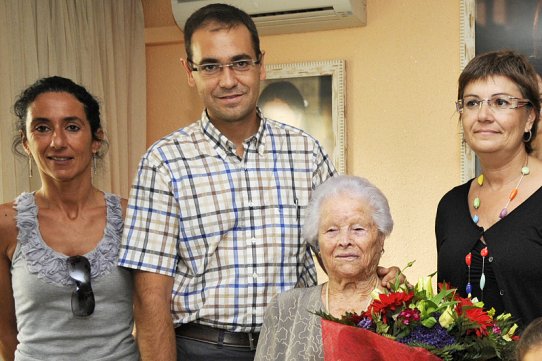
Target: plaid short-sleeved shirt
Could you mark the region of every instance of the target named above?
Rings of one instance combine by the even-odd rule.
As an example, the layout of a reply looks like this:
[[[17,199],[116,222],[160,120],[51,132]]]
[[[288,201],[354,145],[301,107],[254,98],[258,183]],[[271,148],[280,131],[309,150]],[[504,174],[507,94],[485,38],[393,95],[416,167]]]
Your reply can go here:
[[[252,332],[260,330],[266,305],[275,294],[296,287],[304,287],[316,284],[315,266],[308,247],[301,237],[301,221],[312,190],[336,172],[328,156],[315,139],[300,130],[262,117],[258,132],[244,142],[245,152],[243,159],[235,155],[235,145],[217,130],[204,113],[201,120],[175,132],[155,143],[142,158],[137,175],[131,190],[119,260],[121,266],[168,275],[175,277],[172,295],[172,315],[175,324],[195,322],[236,332]]]

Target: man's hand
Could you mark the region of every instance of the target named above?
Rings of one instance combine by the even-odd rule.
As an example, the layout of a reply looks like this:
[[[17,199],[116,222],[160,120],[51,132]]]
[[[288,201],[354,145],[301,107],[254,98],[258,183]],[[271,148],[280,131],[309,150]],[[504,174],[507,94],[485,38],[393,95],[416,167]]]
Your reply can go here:
[[[378,266],[377,271],[378,276],[381,281],[381,285],[386,288],[390,289],[393,284],[395,284],[397,276],[399,279],[399,284],[404,283],[408,285],[408,283],[405,276],[398,267],[394,266],[390,267],[386,267]]]

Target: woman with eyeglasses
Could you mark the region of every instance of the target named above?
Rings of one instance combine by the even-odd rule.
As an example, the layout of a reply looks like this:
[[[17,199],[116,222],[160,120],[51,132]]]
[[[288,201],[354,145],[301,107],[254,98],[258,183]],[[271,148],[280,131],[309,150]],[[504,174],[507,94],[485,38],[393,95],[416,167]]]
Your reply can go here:
[[[118,249],[123,226],[123,216],[126,202],[115,195],[100,191],[92,183],[97,161],[104,153],[105,143],[98,102],[85,88],[68,79],[55,76],[41,79],[22,92],[14,105],[17,134],[12,145],[15,152],[28,157],[29,177],[39,175],[42,185],[37,191],[21,194],[12,202],[0,205],[0,355],[5,361],[68,360],[138,360],[139,356],[132,333],[133,326],[131,277],[127,270],[117,267]]]
[[[535,71],[524,56],[510,51],[497,51],[476,56],[465,68],[459,78],[457,107],[465,141],[476,154],[481,164],[481,174],[468,182],[449,191],[439,203],[436,218],[436,233],[438,257],[438,280],[447,282],[458,289],[462,296],[471,295],[484,303],[487,309],[494,308],[496,313],[509,312],[523,326],[542,314],[542,268],[540,262],[542,255],[542,162],[531,155],[532,143],[536,135],[540,111],[540,101]]]

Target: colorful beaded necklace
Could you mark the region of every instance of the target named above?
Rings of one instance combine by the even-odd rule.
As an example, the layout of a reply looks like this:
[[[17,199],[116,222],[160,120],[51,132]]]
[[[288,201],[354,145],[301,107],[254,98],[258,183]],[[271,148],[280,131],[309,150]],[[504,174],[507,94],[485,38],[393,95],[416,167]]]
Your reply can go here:
[[[483,292],[485,285],[485,275],[484,271],[485,267],[485,258],[488,254],[488,249],[486,245],[480,252],[481,257],[482,255],[482,269],[480,279],[480,284],[479,284],[481,292],[481,301],[483,301]],[[470,251],[465,258],[465,262],[468,267],[468,281],[466,287],[466,293],[470,299],[472,293],[471,276],[471,271],[472,255]]]
[[[506,204],[499,214],[499,219],[504,218],[508,213],[508,207],[511,201],[516,197],[518,193],[518,189],[525,175],[529,175],[530,171],[527,165],[528,158],[525,165],[521,170],[521,176],[515,188],[511,192],[509,196]],[[480,208],[481,202],[479,196],[479,191],[478,194],[473,201],[473,207],[476,211]],[[484,175],[481,173],[477,180],[480,190],[483,185],[484,181]],[[479,216],[475,213],[472,218],[473,222],[477,224],[479,220]]]
[[[506,204],[499,214],[499,219],[505,218],[508,214],[508,207],[511,201],[517,196],[519,187],[524,177],[530,173],[528,166],[528,157],[524,165],[521,170],[521,176],[515,188],[511,191]],[[483,292],[485,285],[485,259],[488,255],[488,249],[486,245],[480,252],[482,259],[482,269],[480,279],[480,289],[482,293],[482,301],[483,299]],[[465,257],[465,262],[468,268],[468,281],[466,287],[466,292],[470,298],[472,291],[471,278],[471,270],[472,254],[469,252]],[[481,202],[478,194],[473,201],[473,207],[475,211],[479,209]],[[481,188],[484,182],[484,177],[481,173],[477,180],[477,182]],[[479,220],[479,216],[475,213],[471,219],[477,224]]]

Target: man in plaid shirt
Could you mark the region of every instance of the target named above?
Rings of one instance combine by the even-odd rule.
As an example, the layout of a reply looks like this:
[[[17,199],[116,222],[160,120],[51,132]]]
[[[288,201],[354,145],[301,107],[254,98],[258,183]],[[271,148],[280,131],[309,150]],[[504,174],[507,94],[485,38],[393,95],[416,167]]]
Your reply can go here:
[[[275,294],[296,287],[316,285],[316,271],[311,252],[301,236],[301,221],[312,190],[337,172],[327,154],[315,139],[301,130],[266,118],[257,107],[260,83],[265,77],[264,57],[254,23],[246,13],[229,5],[213,4],[196,11],[187,21],[184,31],[187,59],[183,61],[189,84],[197,88],[205,106],[200,120],[157,141],[142,158],[131,192],[119,260],[119,265],[134,269],[135,295],[134,301],[138,340],[143,360],[175,360],[176,354],[179,360],[252,360],[266,305]]]

